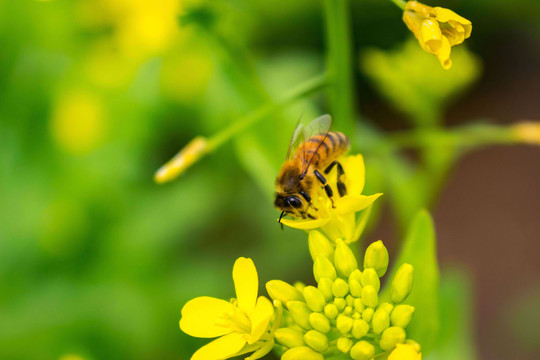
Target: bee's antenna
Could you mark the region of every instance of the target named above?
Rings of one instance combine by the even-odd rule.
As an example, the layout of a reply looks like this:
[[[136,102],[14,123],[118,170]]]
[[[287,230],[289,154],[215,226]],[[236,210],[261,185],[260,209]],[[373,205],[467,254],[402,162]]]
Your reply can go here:
[[[283,227],[283,223],[281,221],[282,218],[285,213],[285,211],[282,211],[278,220],[278,224],[279,222],[281,226],[281,230],[285,229]]]

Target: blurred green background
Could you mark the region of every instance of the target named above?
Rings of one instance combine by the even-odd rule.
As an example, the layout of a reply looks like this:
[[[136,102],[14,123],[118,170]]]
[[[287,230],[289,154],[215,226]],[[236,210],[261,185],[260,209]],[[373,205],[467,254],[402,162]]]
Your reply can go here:
[[[225,298],[233,296],[231,269],[237,256],[253,257],[262,283],[272,279],[311,281],[311,264],[304,233],[279,229],[271,200],[274,180],[298,116],[310,119],[328,111],[324,92],[297,103],[266,119],[199,162],[177,181],[160,187],[153,182],[153,172],[195,136],[214,134],[268,99],[276,97],[324,71],[324,33],[320,2],[302,0],[292,2],[223,0],[210,3],[200,0],[58,0],[54,1],[0,0],[0,359],[58,359],[70,353],[86,359],[186,359],[206,341],[189,337],[178,330],[179,311],[186,301],[201,294]],[[540,3],[534,0],[444,1],[444,5],[473,21],[474,31],[467,48],[454,50],[454,68],[450,75],[438,67],[437,61],[406,41],[412,37],[402,22],[400,12],[392,3],[378,0],[351,1],[355,43],[355,78],[358,110],[384,131],[404,130],[433,119],[454,126],[485,118],[497,124],[540,119]],[[455,267],[441,291],[455,293],[470,286],[472,304],[448,303],[449,317],[463,321],[480,359],[538,359],[540,342],[536,324],[540,321],[538,215],[540,211],[540,149],[526,146],[490,148],[469,155],[460,163],[434,207],[442,268]],[[395,255],[403,226],[398,215],[411,212],[416,200],[389,201],[382,204],[366,242],[382,238]],[[364,150],[368,167],[368,192],[387,192],[383,169],[370,162],[369,134],[356,138],[356,148]],[[233,45],[232,58],[225,54],[219,37]],[[180,27],[179,15],[194,9],[194,15]]]

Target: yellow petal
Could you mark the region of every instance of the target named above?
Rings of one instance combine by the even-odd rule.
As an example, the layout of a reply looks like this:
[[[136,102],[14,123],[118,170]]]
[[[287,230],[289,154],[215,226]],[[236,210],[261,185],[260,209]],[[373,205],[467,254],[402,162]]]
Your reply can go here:
[[[258,278],[257,271],[253,262],[251,259],[241,257],[236,260],[233,269],[233,278],[238,302],[238,306],[245,314],[250,315],[255,307],[258,291]]]
[[[441,45],[441,41],[443,37],[438,23],[430,19],[426,19],[422,24],[420,31],[420,36],[419,40],[424,50],[430,53],[435,54],[440,50]]]
[[[452,62],[450,58],[451,51],[451,47],[449,41],[446,37],[442,37],[441,45],[437,53],[435,53],[435,54],[439,60],[443,68],[446,70],[450,69]]]
[[[197,350],[191,358],[191,360],[220,360],[229,358],[235,356],[243,347],[246,343],[246,341],[239,333],[230,333],[215,340]]]
[[[250,319],[251,320],[252,328],[251,336],[248,342],[249,344],[253,344],[254,342],[258,341],[267,329],[270,321],[274,313],[274,308],[271,302],[265,297],[262,296],[258,298],[257,303]]]
[[[347,188],[348,194],[355,195],[359,195],[363,191],[365,180],[365,169],[364,160],[362,155],[353,155],[347,157],[343,159],[343,165],[345,173],[345,181]]]
[[[422,355],[415,350],[414,346],[407,344],[397,344],[395,348],[389,356],[387,360],[422,360]]]
[[[456,21],[464,25],[470,25],[471,23],[470,21],[462,17],[451,10],[444,8],[438,7],[433,8],[436,18],[437,21],[442,22]]]
[[[382,195],[382,193],[378,193],[370,196],[358,195],[350,195],[340,198],[336,200],[336,212],[343,215],[344,214],[352,212],[357,212],[366,208],[372,204],[376,199]]]
[[[182,317],[180,321],[180,327],[183,332],[192,336],[197,337],[210,338],[224,335],[232,331],[231,330],[218,324],[223,323],[223,316],[233,314],[233,305],[229,302],[211,297],[199,297],[189,301],[182,309]]]
[[[290,219],[282,219],[281,222],[285,225],[293,228],[306,230],[309,229],[315,229],[321,227],[325,225],[329,222],[330,218],[320,218],[318,219],[298,219],[294,220]]]

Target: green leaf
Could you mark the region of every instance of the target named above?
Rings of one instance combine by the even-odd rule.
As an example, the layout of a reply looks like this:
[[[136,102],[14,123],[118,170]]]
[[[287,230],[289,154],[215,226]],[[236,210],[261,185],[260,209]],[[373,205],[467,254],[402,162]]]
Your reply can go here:
[[[413,339],[420,343],[424,354],[428,352],[433,348],[438,336],[440,326],[439,313],[439,272],[436,254],[436,241],[433,221],[428,211],[422,210],[416,216],[410,226],[400,254],[394,266],[382,298],[389,298],[390,283],[401,264],[408,263],[414,266],[414,276],[412,292],[404,302],[415,307],[415,312],[411,324],[406,328],[408,338]]]
[[[471,284],[469,278],[462,271],[452,270],[453,271],[443,273],[441,281],[440,298],[440,311],[441,327],[436,348],[429,355],[425,360],[452,360],[456,359],[465,360],[473,360],[477,358],[474,346],[474,338],[472,330],[472,297]]]

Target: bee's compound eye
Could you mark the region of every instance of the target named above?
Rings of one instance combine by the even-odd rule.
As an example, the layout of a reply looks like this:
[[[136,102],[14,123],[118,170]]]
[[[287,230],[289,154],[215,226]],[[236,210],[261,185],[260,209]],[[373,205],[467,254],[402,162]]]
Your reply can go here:
[[[287,199],[287,201],[292,207],[297,208],[301,208],[302,206],[302,202],[298,197],[294,196],[289,196]]]

